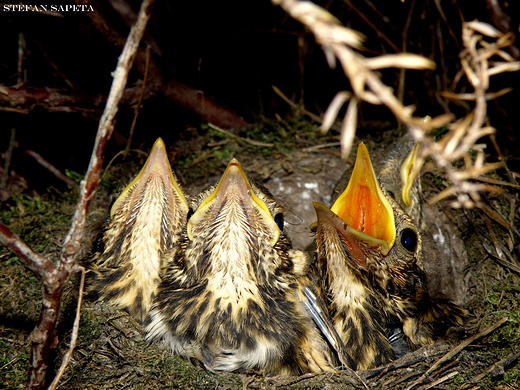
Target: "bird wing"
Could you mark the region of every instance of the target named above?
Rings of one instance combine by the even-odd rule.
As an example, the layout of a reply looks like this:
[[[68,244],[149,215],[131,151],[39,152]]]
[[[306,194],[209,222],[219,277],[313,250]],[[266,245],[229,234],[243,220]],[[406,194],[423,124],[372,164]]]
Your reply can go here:
[[[346,367],[354,367],[355,365],[352,359],[348,354],[345,346],[339,335],[334,327],[332,322],[328,315],[324,302],[316,295],[314,288],[308,285],[303,288],[303,296],[301,301],[307,312],[320,330],[323,335],[335,351],[341,364]]]

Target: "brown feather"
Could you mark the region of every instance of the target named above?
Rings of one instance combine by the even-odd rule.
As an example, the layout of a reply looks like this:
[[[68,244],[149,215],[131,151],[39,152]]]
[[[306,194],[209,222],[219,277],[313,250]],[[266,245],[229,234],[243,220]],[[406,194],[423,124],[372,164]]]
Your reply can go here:
[[[160,271],[163,266],[163,254],[173,248],[179,240],[186,223],[188,203],[170,168],[164,143],[158,138],[145,165],[140,173],[123,191],[112,207],[111,218],[105,230],[102,238],[104,249],[94,255],[92,270],[94,275],[90,288],[99,298],[119,308],[128,310],[133,317],[140,321],[144,321],[154,299],[160,280]]]
[[[283,375],[330,370],[339,363],[333,352],[316,327],[301,301],[304,287],[310,285],[307,275],[309,261],[304,253],[293,249],[281,226],[275,223],[283,211],[266,190],[248,182],[237,160],[232,160],[218,185],[204,192],[194,200],[193,208],[196,210],[188,222],[187,233],[180,245],[172,251],[147,328],[147,339],[162,340],[172,351],[188,358],[195,359],[210,371],[229,371],[243,373],[262,372],[268,375]]]
[[[446,300],[433,298],[429,294],[425,275],[422,267],[424,254],[421,234],[418,225],[403,209],[402,184],[398,178],[401,165],[414,145],[408,138],[404,138],[393,151],[386,151],[383,155],[387,158],[374,165],[382,175],[378,185],[380,189],[380,198],[372,204],[388,202],[392,214],[385,217],[385,210],[377,206],[378,217],[373,220],[383,225],[382,220],[391,222],[393,234],[370,237],[371,228],[368,224],[366,232],[361,217],[354,216],[353,222],[360,231],[355,229],[329,210],[334,216],[325,216],[325,224],[318,218],[316,237],[318,264],[327,284],[324,288],[329,290],[329,299],[332,315],[339,312],[353,313],[353,302],[345,298],[352,294],[352,285],[357,285],[358,296],[365,296],[366,312],[370,312],[370,304],[375,315],[372,319],[387,328],[401,328],[409,345],[414,348],[432,343],[447,326],[462,324],[462,320],[467,311]],[[360,199],[356,192],[354,197],[339,195],[347,186],[343,178],[333,197],[335,201],[333,208],[342,212],[353,207],[364,217],[372,212],[369,201],[367,207],[345,203],[338,206],[337,202],[351,202]],[[415,185],[410,188],[412,201],[408,209],[417,219],[420,215],[419,187]],[[343,335],[346,346],[353,343],[362,344],[362,339],[353,337],[353,333],[345,329]],[[365,366],[378,363],[362,356],[357,359]],[[370,332],[381,340],[381,330],[371,327]],[[378,244],[387,237],[396,237],[393,242]],[[354,327],[361,321],[350,313]],[[338,332],[342,332],[342,323],[335,319]],[[366,181],[365,172],[359,180]],[[342,245],[332,244],[339,240]],[[391,193],[386,190],[385,185],[391,189]],[[346,282],[332,282],[333,279]],[[387,360],[392,354],[386,353]]]

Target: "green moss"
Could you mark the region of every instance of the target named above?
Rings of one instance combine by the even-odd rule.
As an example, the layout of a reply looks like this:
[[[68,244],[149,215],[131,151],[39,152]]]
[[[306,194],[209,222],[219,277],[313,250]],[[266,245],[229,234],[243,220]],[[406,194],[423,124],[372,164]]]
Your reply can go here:
[[[226,161],[232,159],[237,150],[235,147],[225,147],[225,148],[214,150],[213,154],[216,159]]]
[[[500,295],[500,294],[494,291],[489,293],[488,293],[485,298],[486,302],[492,304],[492,305],[496,305],[499,303]]]
[[[518,366],[518,362],[515,363],[517,364],[513,367],[508,368],[504,375],[502,382],[506,383],[513,388],[519,388],[520,386],[520,367]]]
[[[77,172],[71,170],[65,169],[65,175],[73,180],[77,183],[80,183],[83,179],[83,175]]]
[[[457,388],[462,385],[466,384],[468,380],[468,378],[466,375],[462,374],[457,374],[453,379],[450,387],[453,388]]]
[[[187,157],[180,159],[176,160],[176,165],[179,166],[185,166],[190,165],[194,158],[191,156],[187,156]]]
[[[28,353],[24,352],[27,347],[27,343],[21,343],[16,340],[17,336],[14,332],[2,332],[3,336],[0,340],[0,379],[1,387],[7,389],[24,389],[30,357]]]

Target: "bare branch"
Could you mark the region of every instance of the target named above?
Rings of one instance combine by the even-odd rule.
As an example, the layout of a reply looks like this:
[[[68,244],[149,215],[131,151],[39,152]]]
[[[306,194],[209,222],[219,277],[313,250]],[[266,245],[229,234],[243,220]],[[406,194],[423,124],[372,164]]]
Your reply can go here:
[[[144,0],[137,19],[130,32],[128,39],[120,56],[114,75],[113,83],[107,101],[106,107],[100,121],[93,152],[85,178],[81,181],[79,200],[72,221],[71,228],[64,241],[62,259],[67,263],[73,263],[80,244],[80,240],[83,234],[87,211],[91,200],[94,195],[100,179],[100,171],[102,166],[105,147],[113,132],[115,116],[118,110],[118,105],[123,93],[132,64],[151,12],[153,0]]]
[[[25,262],[25,265],[45,282],[53,284],[57,278],[56,271],[57,271],[53,262],[35,252],[7,227],[4,224],[0,223],[0,242],[8,248],[21,259]]]
[[[82,305],[84,288],[85,276],[85,268],[81,266],[76,266],[77,271],[81,272],[81,276],[78,297],[76,312],[71,338],[69,349],[63,358],[63,361],[58,372],[52,382],[48,389],[49,390],[53,390],[57,387],[58,383],[64,372],[72,356],[72,354],[75,348],[79,331],[79,327],[81,315],[81,309]]]
[[[25,153],[29,155],[35,159],[38,163],[47,169],[59,179],[63,181],[69,185],[73,185],[77,183],[76,182],[65,175],[54,166],[47,161],[38,153],[34,151],[30,150],[25,150]]]

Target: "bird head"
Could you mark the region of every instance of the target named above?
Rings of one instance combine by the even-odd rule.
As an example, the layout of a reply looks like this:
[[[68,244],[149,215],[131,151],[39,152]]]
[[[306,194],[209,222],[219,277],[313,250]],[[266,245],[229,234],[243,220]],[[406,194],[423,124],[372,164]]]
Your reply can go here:
[[[185,225],[189,208],[187,200],[171,169],[168,159],[165,144],[159,137],[154,144],[147,160],[144,166],[135,178],[121,193],[112,206],[110,211],[111,223],[122,230],[119,234],[127,239],[126,245],[121,245],[121,252],[130,251],[135,252],[135,256],[145,255],[148,247],[152,250],[165,250],[177,241]]]
[[[374,162],[374,166],[377,173],[380,184],[385,190],[387,195],[393,198],[415,222],[419,226],[421,219],[421,185],[420,180],[417,180],[419,170],[421,165],[418,161],[418,145],[409,133],[406,134],[380,152]]]
[[[239,230],[249,236],[254,232],[248,227],[253,226],[261,229],[257,232],[259,239],[268,241],[270,246],[274,246],[279,238],[281,228],[274,218],[281,218],[282,209],[269,200],[266,195],[250,184],[238,160],[233,159],[228,165],[216,187],[208,191],[202,196],[203,200],[199,204],[196,212],[190,217],[187,228],[188,236],[191,240],[195,235],[203,233],[206,226],[204,223],[214,215],[220,217],[213,220],[215,227],[224,227],[229,230],[229,234],[234,235],[234,230]],[[276,214],[272,215],[268,203]]]
[[[390,281],[389,269],[404,266],[408,263],[415,263],[422,255],[422,242],[415,223],[402,209],[380,184],[377,178],[366,146],[362,142],[359,146],[355,164],[350,180],[346,188],[335,201],[330,210],[324,205],[314,203],[318,218],[318,228],[332,230],[341,237],[343,249],[348,256],[351,265],[364,271],[381,274],[376,277],[385,287]]]
[[[128,221],[144,207],[156,207],[162,211],[161,215],[168,219],[176,226],[184,223],[189,209],[188,203],[185,196],[172,171],[169,163],[165,145],[162,139],[158,138],[154,144],[147,160],[138,175],[127,185],[113,204],[110,211],[110,216],[113,220],[123,214]],[[156,218],[157,214],[149,216]]]
[[[256,185],[248,180],[238,160],[233,159],[229,163],[218,184],[200,194],[192,206],[195,211],[188,221],[187,232],[190,243],[186,255],[190,266],[198,272],[197,279],[203,277],[202,273],[209,272],[212,280],[227,280],[227,275],[234,275],[233,279],[235,283],[261,284],[282,274],[281,270],[301,274],[307,265],[305,260],[296,265],[290,255],[291,247],[288,237],[284,234],[283,208],[275,201],[267,190]],[[223,279],[215,275],[226,275]]]
[[[136,177],[122,192],[111,207],[110,220],[103,236],[104,250],[95,257],[93,270],[95,275],[93,287],[101,298],[129,311],[140,320],[144,319],[150,307],[158,285],[163,254],[177,244],[185,227],[189,208],[187,200],[172,171],[168,159],[164,142],[159,138],[155,143],[144,166]]]
[[[358,234],[359,238],[368,242],[372,241],[380,250],[383,255],[387,255],[389,251],[394,245],[396,237],[394,214],[392,206],[384,194],[377,180],[366,146],[362,142],[358,147],[358,151],[354,168],[349,182],[346,188],[340,195],[331,208],[332,212],[339,216],[350,228],[352,234]]]

